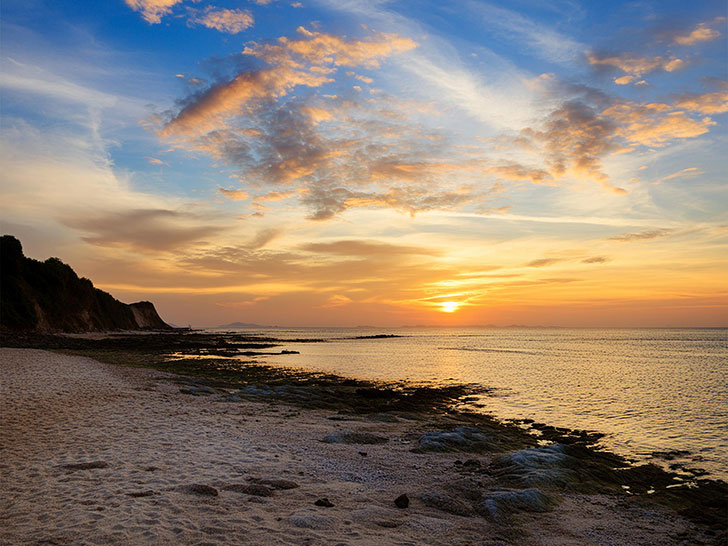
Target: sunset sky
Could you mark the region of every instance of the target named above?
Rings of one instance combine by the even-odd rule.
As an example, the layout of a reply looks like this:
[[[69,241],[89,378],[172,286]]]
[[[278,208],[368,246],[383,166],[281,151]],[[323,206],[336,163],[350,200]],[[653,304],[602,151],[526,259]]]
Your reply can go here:
[[[452,325],[715,326],[728,324],[728,133],[726,0],[597,2],[570,0],[539,1],[219,0],[2,0],[1,232],[19,237],[27,255],[40,260],[55,255],[122,301],[152,300],[164,319],[177,325],[212,326],[237,321],[284,325]]]

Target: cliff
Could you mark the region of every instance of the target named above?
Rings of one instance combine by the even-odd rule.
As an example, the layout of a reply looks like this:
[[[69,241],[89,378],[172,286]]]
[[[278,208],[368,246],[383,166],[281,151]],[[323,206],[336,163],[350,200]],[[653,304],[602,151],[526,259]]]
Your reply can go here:
[[[0,328],[7,330],[81,332],[109,330],[171,329],[158,315],[152,303],[142,302],[129,305],[119,301],[109,294],[94,287],[90,280],[78,277],[71,267],[56,258],[50,258],[42,262],[24,256],[20,240],[6,234],[0,238]]]

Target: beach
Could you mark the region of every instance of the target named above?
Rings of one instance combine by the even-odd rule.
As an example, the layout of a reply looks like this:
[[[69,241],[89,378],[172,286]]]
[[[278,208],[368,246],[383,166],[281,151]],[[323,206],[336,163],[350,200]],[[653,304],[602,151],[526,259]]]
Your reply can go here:
[[[600,544],[700,544],[720,540],[719,534],[675,513],[671,508],[617,494],[570,491],[546,492],[542,503],[501,503],[504,493],[519,491],[487,469],[503,454],[490,450],[431,452],[421,450],[423,437],[467,424],[458,416],[432,413],[346,414],[330,409],[316,409],[260,396],[233,396],[223,388],[212,388],[158,370],[111,365],[88,358],[32,349],[2,349],[2,393],[0,397],[2,452],[0,467],[4,492],[0,513],[0,541],[4,544]],[[394,500],[406,494],[409,506],[399,508]]]

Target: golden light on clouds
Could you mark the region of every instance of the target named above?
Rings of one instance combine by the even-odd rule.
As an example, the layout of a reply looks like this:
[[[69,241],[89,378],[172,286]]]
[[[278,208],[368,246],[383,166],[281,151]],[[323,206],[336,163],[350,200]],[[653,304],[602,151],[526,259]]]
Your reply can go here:
[[[528,19],[517,8],[492,10],[472,1],[446,25],[422,25],[404,3],[342,2],[289,3],[257,0],[235,8],[194,0],[123,0],[117,3],[88,3],[110,20],[126,10],[128,16],[105,55],[88,53],[101,37],[82,48],[70,36],[55,43],[56,57],[37,56],[48,44],[26,42],[47,29],[7,25],[9,50],[0,87],[7,124],[0,135],[4,230],[20,239],[29,257],[57,256],[124,301],[151,300],[169,322],[207,326],[237,321],[287,325],[527,324],[590,325],[723,325],[719,307],[728,303],[725,246],[728,236],[724,174],[728,87],[725,81],[725,18],[710,7],[696,5],[691,16],[649,24],[630,19],[623,24],[639,29],[628,42],[616,37],[625,26],[603,27],[603,6],[583,1],[589,28],[604,28],[584,42],[583,26],[553,28],[549,18]],[[72,21],[78,10],[68,10],[63,28],[82,28],[87,21]],[[120,63],[115,71],[98,64],[102,58]],[[156,72],[142,59],[159,58]]]

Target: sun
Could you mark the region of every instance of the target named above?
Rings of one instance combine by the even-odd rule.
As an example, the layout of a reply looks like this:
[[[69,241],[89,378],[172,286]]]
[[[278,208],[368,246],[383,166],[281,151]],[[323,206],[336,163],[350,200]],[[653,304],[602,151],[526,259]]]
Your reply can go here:
[[[449,301],[445,302],[441,302],[439,305],[441,306],[441,311],[447,313],[452,313],[458,310],[461,304],[458,302]]]

